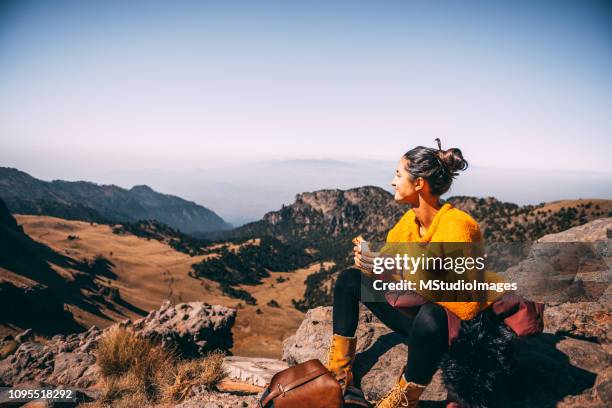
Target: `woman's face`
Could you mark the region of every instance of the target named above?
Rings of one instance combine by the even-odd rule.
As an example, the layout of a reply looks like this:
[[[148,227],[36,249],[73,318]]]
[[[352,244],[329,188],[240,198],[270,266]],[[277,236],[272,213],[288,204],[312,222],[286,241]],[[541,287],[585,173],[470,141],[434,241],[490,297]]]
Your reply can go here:
[[[408,162],[405,158],[402,157],[399,162],[397,167],[395,176],[392,181],[391,185],[394,187],[395,193],[394,197],[395,201],[414,205],[418,205],[418,192],[420,189],[411,178],[410,174],[406,170]]]

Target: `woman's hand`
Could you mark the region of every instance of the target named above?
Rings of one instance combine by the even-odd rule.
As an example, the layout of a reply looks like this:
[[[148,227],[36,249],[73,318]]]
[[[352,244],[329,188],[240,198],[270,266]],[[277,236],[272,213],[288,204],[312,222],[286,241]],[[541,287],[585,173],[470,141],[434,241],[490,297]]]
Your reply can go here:
[[[355,266],[358,268],[368,276],[373,276],[375,275],[373,271],[374,265],[374,258],[379,257],[380,254],[377,252],[366,252],[362,253],[360,252],[355,254],[354,258],[355,262]]]
[[[367,242],[360,236],[352,240],[355,245],[353,249],[354,255],[355,266],[363,272],[368,276],[373,276],[374,258],[375,258],[381,255],[377,252],[368,251]]]

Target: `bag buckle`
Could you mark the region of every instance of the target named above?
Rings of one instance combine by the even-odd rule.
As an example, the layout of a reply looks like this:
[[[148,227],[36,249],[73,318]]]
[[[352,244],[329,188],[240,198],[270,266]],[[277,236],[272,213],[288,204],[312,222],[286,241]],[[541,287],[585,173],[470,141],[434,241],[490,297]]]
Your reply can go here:
[[[286,393],[284,388],[282,384],[278,383],[280,384],[277,384],[277,389],[278,387],[280,394],[281,392],[281,397],[285,397],[285,395]]]

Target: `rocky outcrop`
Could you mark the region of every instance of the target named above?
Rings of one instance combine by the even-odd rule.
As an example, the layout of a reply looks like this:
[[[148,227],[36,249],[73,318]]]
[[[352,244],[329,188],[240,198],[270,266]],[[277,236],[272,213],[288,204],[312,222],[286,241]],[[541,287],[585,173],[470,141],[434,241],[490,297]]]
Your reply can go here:
[[[606,241],[610,238],[607,231],[612,229],[612,218],[600,218],[583,225],[574,227],[561,232],[544,236],[537,241],[540,242],[553,242],[557,243],[562,242],[589,242]]]
[[[227,235],[233,237],[274,236],[284,241],[307,241],[311,243],[327,239],[337,239],[344,236],[353,236],[360,234],[371,240],[382,240],[386,235],[389,225],[393,225],[407,209],[394,201],[392,195],[381,187],[365,186],[347,190],[329,189],[297,194],[294,203],[279,210],[267,213],[261,220],[247,224],[228,232]]]
[[[81,334],[57,335],[45,342],[38,342],[33,339],[31,329],[17,336],[3,339],[2,342],[18,342],[15,353],[0,361],[0,381],[13,385],[28,383],[36,383],[77,387],[88,387],[97,382],[94,349],[100,337],[115,325],[102,331],[94,327]],[[183,356],[200,356],[210,350],[219,349],[228,351],[232,344],[231,329],[234,323],[236,310],[220,306],[215,306],[200,302],[183,303],[173,306],[167,301],[159,310],[152,312],[146,317],[134,322],[128,321],[118,324],[124,327],[130,327],[147,338],[159,340]]]
[[[3,382],[13,385],[28,383],[33,383],[53,385],[62,385],[74,387],[89,387],[96,382],[95,358],[92,352],[101,331],[93,327],[87,331],[79,334],[63,335],[56,335],[43,344],[34,341],[28,336],[23,334],[15,337],[16,340],[21,339],[26,341],[21,342],[15,352],[5,359],[0,361],[0,378]]]
[[[182,303],[174,306],[167,300],[159,310],[152,311],[144,318],[133,323],[127,322],[122,324],[131,327],[136,331],[149,339],[161,341],[164,345],[174,348],[184,357],[200,356],[209,351],[217,349],[228,351],[233,345],[233,340],[231,331],[236,317],[236,310],[222,306],[198,302]]]
[[[504,402],[504,407],[604,407],[611,390],[610,371],[611,356],[604,344],[557,334],[561,332],[558,321],[552,318],[557,313],[578,314],[577,310],[570,310],[569,305],[579,309],[582,305],[570,304],[564,309],[559,309],[550,315],[545,334],[524,339],[517,349],[517,367],[509,385],[511,395]],[[358,340],[355,367],[356,378],[368,400],[375,401],[384,395],[395,382],[406,360],[409,351],[399,335],[392,333],[367,310],[361,309],[357,335]],[[320,307],[309,311],[296,334],[284,342],[283,359],[292,365],[314,358],[325,362],[331,334],[331,308]],[[446,396],[446,391],[438,372],[421,399],[431,401],[443,401]],[[583,317],[587,325],[591,325],[587,317]]]
[[[612,291],[610,287],[612,280],[612,240],[607,238],[608,230],[612,230],[612,218],[604,218],[555,234],[548,235],[541,238],[530,247],[527,256],[517,264],[507,269],[503,274],[507,280],[518,284],[518,292],[524,297],[542,302],[564,303],[569,302],[598,302],[604,304],[612,303]]]

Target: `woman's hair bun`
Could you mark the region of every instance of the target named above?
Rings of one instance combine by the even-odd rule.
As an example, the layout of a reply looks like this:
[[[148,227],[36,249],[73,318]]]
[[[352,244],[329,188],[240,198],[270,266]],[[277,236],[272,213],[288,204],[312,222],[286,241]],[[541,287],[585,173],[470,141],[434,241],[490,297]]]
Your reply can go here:
[[[427,181],[431,189],[431,193],[438,196],[443,194],[449,190],[453,180],[458,174],[457,172],[467,169],[468,163],[463,157],[461,150],[457,148],[451,148],[446,150],[442,150],[440,138],[436,138],[438,149],[422,146],[418,146],[405,153],[403,157],[407,162],[406,169],[412,178],[416,178],[421,177]]]
[[[451,148],[446,150],[439,150],[438,155],[441,160],[451,173],[454,173],[458,171],[462,171],[468,169],[468,163],[463,157],[461,150],[457,148]]]

